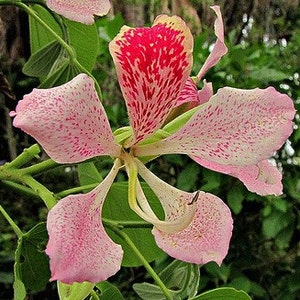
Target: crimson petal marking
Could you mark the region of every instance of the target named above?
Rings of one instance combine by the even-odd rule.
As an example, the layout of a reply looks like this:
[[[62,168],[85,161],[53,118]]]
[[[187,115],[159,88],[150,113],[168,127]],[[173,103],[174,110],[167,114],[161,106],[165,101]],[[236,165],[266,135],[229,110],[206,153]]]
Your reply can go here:
[[[48,7],[57,13],[62,15],[67,18],[71,20],[83,23],[89,25],[94,23],[94,15],[102,16],[107,14],[111,7],[110,0],[88,0],[84,1],[80,0],[45,0]]]
[[[212,51],[202,67],[197,76],[198,81],[200,81],[206,72],[220,61],[221,57],[225,55],[226,54],[228,50],[224,42],[224,27],[221,13],[220,8],[219,6],[212,6],[211,8],[216,12],[217,18],[214,25],[215,30],[215,34],[217,38],[217,40]]]
[[[115,244],[109,237],[106,232],[101,221],[101,215],[102,207],[108,191],[118,171],[120,164],[118,160],[108,175],[95,189],[88,193],[68,196],[62,199],[50,210],[47,220],[47,228],[49,235],[49,241],[45,252],[50,256],[50,267],[52,275],[51,280],[57,280],[69,284],[86,281],[95,283],[105,280],[110,276],[114,275],[120,268],[123,252],[120,245]]]
[[[226,174],[237,178],[243,182],[249,191],[254,192],[262,196],[274,194],[275,195],[281,195],[283,187],[281,182],[282,178],[282,175],[276,167],[272,163],[267,160],[263,160],[256,165],[246,166],[228,166],[219,164],[196,157],[191,157],[198,163],[203,166],[214,171]]]
[[[158,246],[169,255],[177,259],[191,263],[204,264],[210,261],[215,261],[220,265],[227,254],[233,226],[231,215],[229,208],[225,205],[221,199],[211,194],[200,192],[197,202],[197,208],[196,213],[192,222],[187,228],[177,233],[169,233],[163,232],[154,227],[152,231]]]
[[[196,85],[192,79],[193,78],[188,78],[188,79],[184,87],[180,93],[179,97],[177,101],[176,106],[178,106],[185,103],[188,103],[188,107],[185,109],[187,110],[191,109],[208,101],[213,95],[213,90],[212,83],[208,82],[204,79],[203,81],[204,85],[202,89],[198,91]]]
[[[58,163],[72,163],[79,162],[98,155],[110,155],[116,157],[120,154],[120,147],[114,139],[107,117],[103,107],[99,100],[95,90],[93,80],[85,74],[80,74],[69,82],[61,86],[48,89],[35,89],[29,94],[24,96],[23,100],[19,101],[15,112],[11,113],[12,116],[16,115],[13,124],[35,138],[42,146],[50,157]]]
[[[134,139],[128,142],[127,148],[135,143],[137,143],[160,128],[172,108],[175,104],[179,94],[185,83],[190,73],[192,65],[192,59],[193,39],[189,29],[186,25],[183,20],[176,16],[172,17],[162,15],[157,18],[151,28],[138,28],[134,29],[126,26],[122,27],[120,32],[110,44],[109,48],[115,64],[117,74],[123,95],[125,99],[129,115],[130,123],[134,131]]]
[[[272,156],[274,152],[280,148],[291,133],[293,129],[292,121],[295,111],[292,100],[287,95],[281,94],[271,87],[264,89],[245,90],[230,88],[223,88],[207,102],[200,106],[199,108],[189,121],[178,131],[169,137],[156,143],[140,146],[135,149],[136,156],[152,156],[165,154],[178,153],[185,154],[198,157],[202,159],[223,165],[244,166],[255,165],[259,162]]]

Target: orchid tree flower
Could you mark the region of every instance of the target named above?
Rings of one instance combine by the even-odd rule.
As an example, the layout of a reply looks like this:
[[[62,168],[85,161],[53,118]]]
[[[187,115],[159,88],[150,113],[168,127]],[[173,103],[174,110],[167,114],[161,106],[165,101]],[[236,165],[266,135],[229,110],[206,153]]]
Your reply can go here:
[[[110,9],[111,5],[110,0],[89,0],[85,1],[79,0],[63,0],[65,1],[57,0],[46,0],[46,3],[49,8],[59,14],[71,20],[79,22],[89,25],[94,24],[94,15],[101,16],[106,15]]]
[[[52,279],[68,283],[88,281],[93,282],[104,280],[119,270],[122,258],[122,249],[107,236],[101,221],[102,206],[108,191],[119,169],[124,167],[128,175],[128,199],[130,207],[143,219],[153,224],[152,232],[158,246],[172,257],[192,263],[203,264],[214,260],[220,265],[227,253],[233,225],[229,208],[217,196],[199,191],[192,193],[182,191],[163,182],[146,167],[145,163],[157,156],[172,153],[187,154],[206,167],[219,168],[223,171],[234,170],[245,175],[257,166],[266,172],[274,170],[265,162],[285,141],[292,132],[292,120],[295,113],[292,100],[271,88],[264,89],[242,90],[227,87],[219,90],[215,95],[210,95],[210,87],[206,83],[205,101],[168,122],[167,118],[180,99],[188,99],[190,94],[195,98],[198,94],[190,78],[192,63],[193,38],[184,21],[178,17],[162,15],[156,18],[151,28],[138,28],[122,27],[120,32],[111,42],[109,48],[115,64],[118,78],[128,111],[130,126],[112,132],[104,109],[97,96],[92,79],[82,73],[64,85],[48,89],[35,89],[21,100],[16,108],[14,125],[32,136],[40,143],[51,158],[60,163],[77,163],[101,155],[110,155],[114,161],[112,169],[104,180],[93,190],[86,194],[71,195],[62,199],[49,212],[47,222],[49,240],[46,251],[49,256]],[[199,73],[199,80],[206,71],[215,64],[226,51],[222,35],[222,19],[218,8],[214,6],[217,16],[215,30],[219,36],[215,48]],[[138,176],[144,179],[161,203],[165,214],[164,219],[160,219],[151,208],[144,193]],[[269,181],[265,173],[260,173],[258,180]]]

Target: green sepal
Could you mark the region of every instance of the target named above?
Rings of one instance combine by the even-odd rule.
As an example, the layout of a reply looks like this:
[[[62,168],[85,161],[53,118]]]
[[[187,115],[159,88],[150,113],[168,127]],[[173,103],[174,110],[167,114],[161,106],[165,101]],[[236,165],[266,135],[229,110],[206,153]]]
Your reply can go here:
[[[58,281],[57,284],[58,288],[59,298],[61,300],[84,300],[90,293],[93,289],[95,285],[96,284],[88,282],[78,283],[76,282],[71,285],[62,283],[63,282]]]

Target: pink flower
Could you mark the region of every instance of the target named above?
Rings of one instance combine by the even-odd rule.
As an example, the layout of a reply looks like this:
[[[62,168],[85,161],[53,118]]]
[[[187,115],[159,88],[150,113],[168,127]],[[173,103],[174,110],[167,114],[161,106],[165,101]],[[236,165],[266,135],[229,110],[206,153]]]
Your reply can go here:
[[[90,0],[86,1],[78,0],[46,0],[46,3],[49,8],[57,13],[62,15],[67,18],[71,20],[83,23],[89,25],[94,23],[94,15],[102,16],[107,14],[111,7],[110,0]]]
[[[281,185],[278,170],[266,161],[285,141],[292,132],[292,120],[295,113],[292,100],[287,96],[279,93],[272,88],[248,90],[242,90],[225,87],[213,95],[211,85],[205,82],[203,90],[198,92],[193,82],[189,77],[191,71],[193,38],[185,23],[178,17],[169,17],[162,15],[157,18],[151,28],[132,28],[124,26],[110,45],[110,51],[116,66],[117,74],[128,111],[131,126],[112,132],[105,112],[98,98],[91,77],[81,74],[62,86],[44,90],[36,89],[19,102],[15,114],[14,125],[31,135],[40,143],[51,158],[60,163],[76,163],[100,155],[110,155],[115,161],[113,168],[104,180],[93,190],[87,194],[73,195],[60,200],[48,215],[47,226],[50,237],[46,251],[50,258],[52,279],[68,283],[85,281],[96,282],[104,280],[119,270],[122,258],[122,249],[109,238],[105,232],[101,220],[102,206],[108,191],[119,169],[124,166],[128,174],[129,186],[129,205],[140,217],[154,225],[152,232],[159,247],[171,256],[191,263],[204,264],[209,261],[215,261],[220,265],[227,253],[232,230],[232,219],[228,207],[216,196],[203,192],[187,193],[168,185],[148,170],[142,162],[157,156],[170,153],[187,154],[203,166],[238,177],[252,190],[262,194],[279,193]],[[198,82],[206,71],[216,63],[227,50],[224,44],[222,18],[218,7],[213,7],[217,15],[215,28],[218,39],[212,52],[197,76]],[[152,210],[142,190],[137,174],[143,178],[160,200],[165,213],[165,220],[160,220]],[[169,122],[165,122],[173,108],[188,101],[202,103]]]

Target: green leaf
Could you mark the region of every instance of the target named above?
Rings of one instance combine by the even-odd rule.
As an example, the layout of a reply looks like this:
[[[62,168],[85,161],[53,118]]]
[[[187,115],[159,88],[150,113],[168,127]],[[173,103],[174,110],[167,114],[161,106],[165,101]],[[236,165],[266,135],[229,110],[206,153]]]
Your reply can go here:
[[[29,231],[22,236],[19,240],[18,246],[15,255],[15,293],[18,293],[18,299],[21,299],[24,292],[23,284],[26,289],[34,291],[38,291],[44,289],[50,278],[49,260],[44,251],[45,246],[48,239],[48,236],[45,223],[39,223]]]
[[[71,46],[75,49],[78,61],[83,66],[90,72],[93,68],[97,57],[98,51],[98,47],[99,39],[96,25],[87,25],[77,22],[66,20],[66,25],[67,23],[68,30],[70,37],[70,42]]]
[[[121,293],[118,289],[117,287],[116,287],[112,284],[106,281],[104,281],[99,283],[95,286],[101,291],[101,294],[97,297],[99,297],[99,300],[112,300],[110,299],[117,300],[124,300],[124,299]]]
[[[118,222],[118,220],[122,221],[133,222],[142,220],[135,212],[131,210],[128,204],[128,182],[118,182],[113,184],[104,203],[102,217]],[[124,228],[123,230],[130,238],[148,262],[152,261],[161,256],[163,252],[156,244],[153,236],[151,233],[151,228]],[[107,227],[107,232],[114,241],[122,246],[124,252],[124,256],[122,264],[124,266],[141,266],[142,264],[138,257],[132,254],[131,248],[119,237]],[[153,210],[161,217],[163,216],[162,209],[156,197],[149,187],[142,183],[142,185],[146,196],[152,206]]]
[[[81,72],[76,66],[71,65],[69,61],[65,61],[60,67],[59,69],[58,69],[53,73],[39,85],[39,88],[48,88],[61,85],[67,82],[73,78]]]
[[[174,290],[174,294],[175,293],[182,299],[187,297],[191,297],[196,295],[198,290],[200,279],[200,274],[199,265],[192,264],[178,260],[174,260],[172,263],[159,273],[159,275],[162,280],[168,288]]]
[[[273,238],[282,230],[288,226],[289,222],[289,214],[286,214],[281,212],[277,210],[272,210],[271,214],[265,218],[263,220],[263,231],[264,235],[268,238]]]
[[[24,300],[26,297],[26,289],[24,283],[21,281],[19,272],[17,271],[15,266],[15,280],[13,285],[14,291],[14,300]]]
[[[193,298],[190,299],[192,300],[251,300],[250,296],[246,293],[243,291],[239,291],[233,288],[223,287],[224,288],[219,288],[203,293],[200,295]]]
[[[199,285],[200,277],[199,266],[197,265],[184,262],[178,260],[174,260],[174,261],[158,274],[161,279],[169,290],[173,296],[173,299],[184,299],[188,297],[192,297],[196,295]],[[134,285],[133,287],[136,292],[141,298],[146,300],[151,299],[165,299],[164,293],[161,290],[157,285],[146,283],[139,283]]]
[[[134,284],[133,287],[135,291],[139,296],[141,299],[146,300],[165,300],[166,298],[164,294],[161,289],[157,286],[153,284],[145,283],[142,283],[138,284]],[[177,295],[173,295],[172,299],[175,300],[180,300],[181,298]]]
[[[103,179],[101,175],[93,162],[86,162],[78,164],[77,168],[79,180],[81,186],[96,183],[100,183]]]
[[[54,41],[54,36],[48,31],[43,27],[41,26],[39,22],[35,19],[29,15],[30,44],[31,48],[31,52],[32,54],[36,52],[40,49],[44,47],[53,41]],[[38,14],[40,18],[46,22],[48,26],[54,30],[54,31],[60,35],[62,35],[62,30],[53,17],[47,10],[39,5],[32,5],[31,8]]]
[[[61,45],[58,42],[54,41],[48,44],[34,53],[25,64],[23,68],[23,73],[29,76],[38,77],[46,77],[50,73],[55,62],[58,58],[60,54],[62,49]]]
[[[63,36],[61,27],[57,23],[51,14],[47,10],[40,6],[34,5],[32,7],[43,21],[52,29],[73,47],[76,53],[76,57],[80,64],[89,71],[91,71],[96,61],[98,50],[98,34],[96,25],[87,25],[72,21],[63,19],[67,30],[64,30],[64,36]],[[30,17],[30,30],[31,52],[34,53],[56,39],[55,37],[41,25],[34,18]]]
[[[231,208],[234,213],[235,214],[239,214],[241,211],[243,206],[242,205],[244,198],[244,190],[243,186],[239,183],[238,183],[234,185],[234,187],[230,189],[227,195],[227,199],[229,207]]]
[[[278,70],[265,67],[266,68],[261,68],[254,70],[250,72],[249,77],[254,79],[257,81],[268,82],[277,81],[281,81],[290,77],[291,76]]]
[[[189,191],[194,190],[196,186],[196,182],[197,182],[200,170],[199,166],[195,163],[193,162],[186,165],[183,169],[179,174],[178,178],[177,179],[177,187],[182,190]]]

